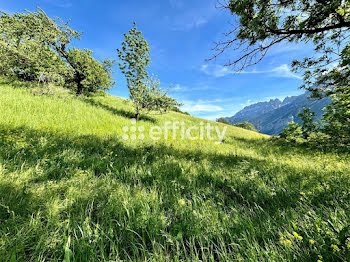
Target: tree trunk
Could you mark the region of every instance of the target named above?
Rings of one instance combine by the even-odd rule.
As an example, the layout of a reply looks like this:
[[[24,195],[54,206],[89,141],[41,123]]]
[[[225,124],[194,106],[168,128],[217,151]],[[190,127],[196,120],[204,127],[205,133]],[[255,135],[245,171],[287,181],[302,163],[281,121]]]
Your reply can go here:
[[[75,82],[77,83],[77,88],[76,95],[81,95],[83,91],[83,87],[82,82],[81,84],[82,79],[79,73],[78,73],[75,78]]]
[[[135,115],[136,122],[140,121],[139,120],[139,113],[138,111]]]
[[[80,81],[79,83],[78,81],[77,86],[77,90],[76,94],[79,95],[81,95],[83,90],[83,87]]]

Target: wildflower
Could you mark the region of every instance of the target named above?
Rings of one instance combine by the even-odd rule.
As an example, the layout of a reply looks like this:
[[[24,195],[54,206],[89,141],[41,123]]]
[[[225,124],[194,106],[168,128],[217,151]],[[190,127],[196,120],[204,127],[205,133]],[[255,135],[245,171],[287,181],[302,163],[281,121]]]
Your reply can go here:
[[[340,250],[338,246],[334,244],[332,244],[331,247],[332,248],[334,252],[339,252]]]
[[[281,237],[280,240],[280,244],[287,246],[292,246],[292,242],[290,240],[286,239],[283,238],[285,237]]]
[[[71,220],[67,219],[63,222],[65,223],[69,223],[70,221]]]
[[[302,240],[303,239],[302,236],[298,235],[298,233],[297,232],[293,232],[294,239],[295,238],[299,240]]]
[[[350,249],[350,242],[349,240],[346,244],[347,248]]]
[[[310,239],[309,242],[312,246],[315,242],[314,240]]]
[[[180,206],[185,206],[186,204],[185,200],[181,199],[180,200],[179,198],[178,203]]]
[[[300,195],[305,195],[305,193],[304,192],[300,192]]]
[[[222,206],[222,203],[220,202],[216,203],[220,206]]]

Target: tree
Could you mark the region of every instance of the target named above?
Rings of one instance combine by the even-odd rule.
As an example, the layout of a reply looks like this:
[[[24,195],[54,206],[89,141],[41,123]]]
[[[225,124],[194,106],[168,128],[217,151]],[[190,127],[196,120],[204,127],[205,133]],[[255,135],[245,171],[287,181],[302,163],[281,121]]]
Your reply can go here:
[[[350,34],[350,0],[277,0],[273,1],[259,0],[231,0],[221,5],[221,7],[227,9],[239,18],[236,27],[226,34],[226,39],[217,43],[214,48],[215,53],[212,59],[216,58],[230,48],[244,53],[225,64],[239,71],[259,63],[273,46],[283,42],[291,42],[295,43],[314,42],[314,54],[301,60],[292,61],[292,67],[295,72],[303,72],[304,78],[304,83],[301,87],[311,91],[314,97],[332,96],[334,102],[327,107],[327,113],[324,120],[337,122],[339,126],[335,129],[340,135],[345,134],[349,138],[347,116],[349,101],[348,97],[350,70],[350,46],[348,42]],[[332,131],[332,139],[336,140],[338,136]],[[329,122],[328,127],[333,126]]]
[[[93,93],[97,91],[102,91],[107,90],[110,86],[114,85],[112,78],[112,72],[111,68],[115,62],[108,59],[100,62],[92,57],[92,51],[87,49],[81,50],[82,49],[73,48],[66,52],[64,56],[67,62],[71,68],[70,72],[73,76],[67,77],[69,82],[66,84],[73,84],[75,90],[78,95],[85,93],[86,94]]]
[[[234,124],[234,126],[242,128],[248,130],[256,132],[258,132],[256,128],[255,129],[254,125],[248,122],[244,122],[242,123],[238,123]]]
[[[108,59],[100,62],[92,57],[92,51],[74,48],[70,49],[68,47],[74,39],[80,39],[81,33],[72,29],[65,23],[58,18],[53,20],[47,16],[43,10],[38,8],[37,12],[16,13],[12,15],[2,12],[0,18],[0,28],[2,33],[0,36],[0,73],[7,76],[14,75],[25,80],[36,80],[40,81],[44,79],[56,82],[61,81],[67,87],[75,90],[77,94],[88,93],[107,89],[114,84],[111,77],[112,73],[111,68],[114,62]]]
[[[288,141],[295,142],[301,139],[302,139],[302,129],[300,125],[299,124],[292,121],[291,121],[285,129],[281,132],[279,136],[282,138],[287,140]]]
[[[159,111],[161,113],[166,111],[171,107],[181,105],[176,100],[168,96],[167,94],[170,88],[164,92],[159,87],[159,80],[155,77],[149,77],[147,70],[149,66],[150,58],[150,49],[148,43],[144,38],[141,31],[136,28],[136,24],[134,21],[134,27],[129,32],[129,34],[124,34],[125,40],[122,44],[122,49],[117,49],[118,55],[121,62],[119,66],[121,70],[125,75],[127,79],[127,83],[131,100],[134,102],[135,110],[135,119],[138,121],[141,112]]]
[[[316,126],[314,122],[315,113],[310,110],[310,108],[303,108],[303,111],[298,114],[298,117],[301,118],[303,123],[301,128],[302,130],[303,136],[306,140],[310,135],[310,134],[316,131]]]
[[[284,41],[295,42],[305,42],[312,41],[316,44],[315,52],[323,52],[324,57],[321,57],[319,62],[332,62],[328,60],[338,45],[345,41],[350,26],[349,13],[349,0],[330,0],[318,1],[302,0],[298,1],[294,0],[278,0],[274,1],[256,0],[230,0],[225,4],[221,4],[221,7],[229,10],[240,18],[236,27],[226,34],[227,39],[223,41],[218,42],[214,48],[216,52],[213,59],[220,55],[228,49],[241,50],[244,54],[236,59],[230,61],[225,65],[234,66],[238,70],[254,65],[262,60],[269,50],[275,45]],[[307,62],[312,62],[308,58]]]
[[[28,80],[37,80],[43,74],[49,76],[65,67],[64,63],[53,49],[51,48],[49,43],[55,39],[59,31],[54,23],[48,19],[45,13],[40,8],[37,12],[17,13],[11,15],[0,11],[0,28],[1,32],[0,39],[0,74],[7,76],[16,76]]]
[[[222,117],[218,118],[217,117],[216,122],[217,122],[231,125],[231,124],[226,118]]]
[[[350,88],[346,89],[341,89],[340,91],[336,90],[332,96],[333,102],[326,107],[326,112],[323,117],[326,123],[323,132],[332,137],[333,144],[340,148],[340,147],[349,148],[350,144]]]

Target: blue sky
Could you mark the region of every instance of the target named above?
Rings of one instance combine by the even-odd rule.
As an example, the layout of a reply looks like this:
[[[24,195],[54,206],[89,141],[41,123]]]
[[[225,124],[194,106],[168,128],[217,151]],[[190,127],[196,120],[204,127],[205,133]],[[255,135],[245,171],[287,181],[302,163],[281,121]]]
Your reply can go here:
[[[243,73],[237,74],[230,69],[222,66],[228,59],[240,55],[231,51],[224,54],[215,61],[209,63],[204,60],[210,58],[213,53],[214,42],[224,38],[222,34],[230,30],[233,19],[232,15],[226,10],[216,9],[216,0],[137,0],[131,1],[109,0],[100,1],[92,0],[23,0],[9,1],[0,0],[0,9],[6,12],[17,12],[26,9],[33,11],[37,5],[42,8],[51,18],[57,16],[65,20],[71,20],[70,25],[75,30],[84,32],[81,41],[74,43],[76,47],[92,49],[96,58],[106,58],[117,59],[116,48],[120,47],[124,34],[132,27],[132,22],[136,21],[139,28],[143,33],[151,48],[151,65],[149,72],[158,76],[164,89],[173,84],[170,95],[184,103],[183,110],[199,117],[213,120],[221,116],[231,116],[245,106],[255,102],[264,101],[274,98],[283,98],[287,96],[301,94],[302,90],[298,89],[302,82],[299,76],[290,71],[290,64],[293,59],[303,57],[313,51],[309,45],[282,44],[274,47],[261,63],[254,67],[246,69]],[[128,98],[128,91],[125,80],[116,63],[114,68],[116,85],[109,92],[114,95]]]

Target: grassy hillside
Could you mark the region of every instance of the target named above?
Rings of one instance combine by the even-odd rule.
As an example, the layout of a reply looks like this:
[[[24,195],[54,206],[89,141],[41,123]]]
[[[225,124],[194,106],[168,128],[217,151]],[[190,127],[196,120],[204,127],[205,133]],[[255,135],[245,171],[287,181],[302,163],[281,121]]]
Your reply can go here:
[[[131,126],[132,107],[129,101],[111,96],[102,96],[85,99],[76,98],[62,91],[58,96],[40,95],[38,90],[18,88],[2,83],[0,91],[0,261],[101,261],[118,261],[122,260],[145,261],[163,261],[168,260],[185,261],[244,261],[348,261],[350,257],[350,156],[327,154],[279,144],[262,135],[234,127],[229,126],[223,143],[219,144],[207,139],[197,141],[165,139],[154,141],[146,136],[143,141],[122,139],[124,126]],[[184,121],[186,125],[198,125],[204,120],[173,112],[165,115],[147,117],[136,124],[148,130],[154,125],[163,126],[166,121]]]

